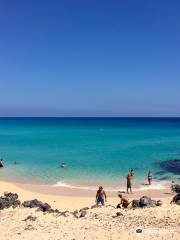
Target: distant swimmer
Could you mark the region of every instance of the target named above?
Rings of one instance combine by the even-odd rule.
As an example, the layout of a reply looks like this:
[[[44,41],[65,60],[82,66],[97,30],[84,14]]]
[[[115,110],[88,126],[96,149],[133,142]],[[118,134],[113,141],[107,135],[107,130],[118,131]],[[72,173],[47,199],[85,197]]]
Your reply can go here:
[[[0,159],[0,168],[4,167],[4,163],[3,159]]]
[[[61,168],[65,168],[65,164],[66,163],[62,162],[59,167]]]

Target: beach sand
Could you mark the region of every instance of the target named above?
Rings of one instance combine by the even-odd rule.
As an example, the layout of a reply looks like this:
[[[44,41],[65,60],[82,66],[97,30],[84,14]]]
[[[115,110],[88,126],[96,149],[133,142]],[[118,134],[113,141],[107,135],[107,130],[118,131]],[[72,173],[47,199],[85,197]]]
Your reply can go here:
[[[117,193],[115,192],[107,192],[108,196],[107,206],[99,208],[89,209],[86,216],[82,218],[76,218],[72,215],[66,217],[55,214],[44,213],[31,209],[21,207],[14,209],[11,208],[0,211],[0,240],[19,240],[23,239],[46,240],[59,240],[63,239],[72,240],[80,240],[103,239],[107,240],[114,239],[180,239],[180,206],[169,203],[172,197],[168,189],[155,190],[151,190],[139,191],[127,197],[132,198],[139,198],[140,196],[147,195],[155,199],[163,199],[163,206],[152,208],[130,210],[116,209],[112,206],[116,206],[118,202]],[[68,210],[71,211],[85,207],[90,207],[95,204],[95,191],[91,190],[71,189],[60,187],[41,186],[37,185],[4,182],[0,182],[0,195],[3,195],[4,191],[18,193],[20,201],[29,200],[36,198],[41,201],[49,203],[53,208],[57,208],[62,211]],[[28,220],[26,221],[22,221],[29,215],[37,217],[35,221]],[[142,228],[142,233],[136,233],[136,229]],[[121,212],[122,216],[116,217],[116,212]]]

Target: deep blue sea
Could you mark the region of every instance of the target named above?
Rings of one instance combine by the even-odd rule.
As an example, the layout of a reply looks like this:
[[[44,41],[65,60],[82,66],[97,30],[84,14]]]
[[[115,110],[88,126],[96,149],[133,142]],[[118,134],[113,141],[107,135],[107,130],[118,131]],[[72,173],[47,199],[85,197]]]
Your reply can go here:
[[[169,170],[159,165],[162,161],[180,159],[180,118],[0,118],[0,158],[4,158],[5,167],[0,170],[0,179],[14,181],[21,181],[31,183],[66,185],[70,185],[80,187],[91,187],[101,185],[111,188],[116,188],[125,184],[125,177],[132,167],[135,171],[135,180],[137,185],[146,182],[148,169],[153,172],[154,180],[158,186],[160,180],[167,182],[173,179],[179,179],[180,173]],[[66,167],[62,169],[58,167],[61,162],[65,163]],[[17,164],[13,164],[15,160]]]

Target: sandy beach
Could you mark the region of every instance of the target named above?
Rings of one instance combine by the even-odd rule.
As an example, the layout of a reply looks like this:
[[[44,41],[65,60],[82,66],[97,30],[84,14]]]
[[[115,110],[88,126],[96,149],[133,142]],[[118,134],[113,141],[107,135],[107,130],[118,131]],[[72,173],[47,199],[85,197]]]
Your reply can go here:
[[[56,240],[65,239],[69,240],[76,239],[109,239],[170,239],[179,239],[180,235],[180,210],[178,205],[170,204],[171,196],[169,189],[140,191],[128,196],[130,198],[137,198],[144,195],[150,196],[154,199],[162,199],[163,205],[160,207],[142,209],[128,210],[115,208],[118,202],[117,193],[113,192],[107,192],[108,200],[105,207],[95,208],[91,209],[91,206],[95,204],[95,191],[86,190],[68,189],[58,187],[42,186],[27,184],[18,184],[6,182],[0,182],[0,195],[2,196],[5,191],[17,193],[20,201],[37,199],[50,204],[54,209],[57,208],[62,211],[74,211],[85,207],[89,207],[86,216],[82,218],[75,218],[71,213],[65,217],[54,213],[53,214],[40,212],[35,209],[24,208],[22,206],[15,209],[10,208],[0,211],[0,219],[1,223],[0,227],[1,233],[1,240],[7,240],[12,239],[16,240],[25,239],[39,239],[46,240],[51,239]],[[35,220],[24,220],[29,216],[35,217]],[[142,229],[142,233],[135,233],[138,228]],[[117,212],[119,212],[121,216],[116,216]]]

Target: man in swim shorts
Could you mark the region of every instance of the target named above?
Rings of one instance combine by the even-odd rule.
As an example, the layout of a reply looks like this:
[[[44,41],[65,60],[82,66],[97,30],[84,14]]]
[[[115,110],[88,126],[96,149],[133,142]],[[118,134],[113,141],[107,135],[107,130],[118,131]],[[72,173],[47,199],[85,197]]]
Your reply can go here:
[[[131,182],[132,178],[131,174],[128,174],[127,177],[127,193],[129,193],[129,189],[132,194],[132,189]]]
[[[96,199],[96,203],[97,205],[101,204],[104,205],[105,203],[106,200],[107,202],[107,197],[105,191],[104,191],[102,186],[100,186],[98,192],[97,190]]]

